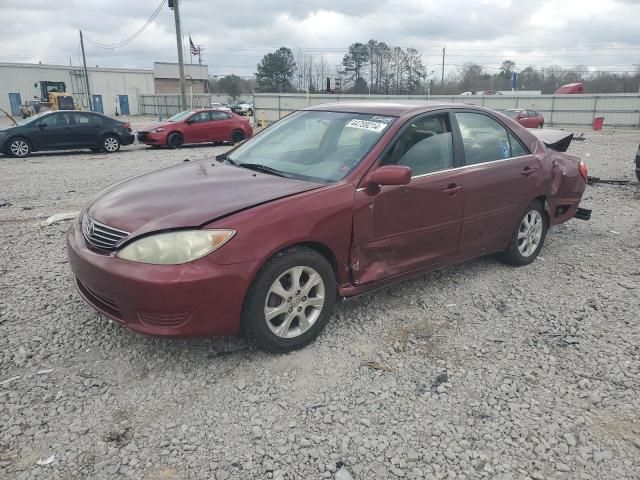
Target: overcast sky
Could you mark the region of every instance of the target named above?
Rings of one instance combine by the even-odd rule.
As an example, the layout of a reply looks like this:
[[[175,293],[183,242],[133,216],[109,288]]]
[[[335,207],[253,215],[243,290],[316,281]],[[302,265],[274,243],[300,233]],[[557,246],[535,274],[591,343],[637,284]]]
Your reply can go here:
[[[182,0],[181,9],[184,36],[203,46],[204,61],[213,75],[252,75],[261,56],[282,46],[305,49],[309,54],[326,56],[330,65],[339,65],[349,43],[373,38],[393,46],[414,47],[421,51],[428,71],[439,77],[442,48],[447,47],[446,72],[453,71],[458,65],[471,60],[494,69],[506,58],[514,60],[520,69],[528,65],[588,65],[591,69],[633,71],[640,62],[640,0],[270,0]],[[154,61],[177,61],[173,13],[165,4],[149,27],[126,46],[111,50],[96,47],[94,43],[113,44],[124,40],[143,25],[159,4],[160,0],[0,0],[0,61],[57,63],[78,65],[81,61],[78,30],[82,29],[87,38],[86,49],[88,65],[151,68]]]

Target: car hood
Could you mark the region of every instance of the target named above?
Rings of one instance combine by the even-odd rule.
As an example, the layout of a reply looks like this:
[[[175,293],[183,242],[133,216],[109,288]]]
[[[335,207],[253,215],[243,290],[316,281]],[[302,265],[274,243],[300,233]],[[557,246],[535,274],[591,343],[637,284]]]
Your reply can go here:
[[[160,122],[143,126],[138,129],[138,131],[144,131],[148,132],[156,128],[162,127],[166,127],[172,125],[178,125],[182,122],[173,122],[163,121],[165,122]]]
[[[180,228],[202,226],[217,219],[254,206],[321,187],[321,184],[285,178],[222,164],[214,160],[202,160],[171,167],[130,179],[112,186],[100,193],[86,210],[93,219],[112,227],[130,232],[135,236],[149,232]]]

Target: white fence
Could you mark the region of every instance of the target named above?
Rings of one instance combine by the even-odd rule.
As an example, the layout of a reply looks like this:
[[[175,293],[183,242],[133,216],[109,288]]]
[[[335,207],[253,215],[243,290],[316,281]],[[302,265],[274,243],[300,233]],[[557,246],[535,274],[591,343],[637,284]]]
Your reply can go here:
[[[169,94],[165,95],[141,95],[139,110],[141,114],[148,115],[161,116],[165,118],[173,115],[181,111],[180,104],[180,95],[174,94]],[[207,107],[213,102],[223,103],[227,101],[227,96],[215,94],[196,94],[192,95],[187,94],[188,108],[203,108]]]
[[[565,95],[514,96],[508,95],[474,96],[438,96],[348,95],[334,95],[326,94],[318,95],[292,94],[255,94],[254,99],[255,119],[269,124],[297,110],[313,105],[335,102],[356,102],[369,101],[393,103],[398,102],[420,105],[428,101],[474,104],[497,110],[516,108],[529,108],[541,112],[545,118],[545,125],[590,126],[596,117],[605,117],[605,126],[615,126],[640,128],[640,94]]]

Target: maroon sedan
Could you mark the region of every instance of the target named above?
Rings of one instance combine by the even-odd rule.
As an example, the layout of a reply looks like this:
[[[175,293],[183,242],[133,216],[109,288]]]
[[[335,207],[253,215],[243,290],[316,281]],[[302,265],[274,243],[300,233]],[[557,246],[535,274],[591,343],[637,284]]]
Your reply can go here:
[[[529,128],[543,128],[544,124],[544,116],[537,111],[530,109],[526,110],[520,109],[511,109],[503,111],[503,113],[516,121],[523,126]]]
[[[435,104],[427,106],[361,103],[316,106],[293,113],[218,159],[192,162],[151,173],[111,186],[89,202],[67,236],[68,255],[79,293],[94,308],[135,331],[153,335],[182,336],[230,335],[242,332],[268,351],[283,352],[304,346],[319,334],[330,318],[337,298],[350,297],[432,270],[483,255],[499,253],[513,266],[531,263],[540,252],[549,226],[588,215],[579,207],[588,171],[578,158],[553,150],[546,145],[568,145],[566,140],[550,143],[551,131],[545,129],[546,143],[512,120],[487,109],[464,105]]]
[[[252,136],[253,132],[249,119],[232,113],[217,109],[202,109],[180,112],[166,121],[145,127],[137,132],[138,142],[157,147],[166,146],[170,148],[177,148],[185,144],[190,144],[210,142],[229,142],[234,144]]]

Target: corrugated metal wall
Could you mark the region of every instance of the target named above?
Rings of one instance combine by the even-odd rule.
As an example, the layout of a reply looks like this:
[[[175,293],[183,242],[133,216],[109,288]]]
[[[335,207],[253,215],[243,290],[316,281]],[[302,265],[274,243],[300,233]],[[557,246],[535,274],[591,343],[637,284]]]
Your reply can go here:
[[[424,96],[313,95],[297,94],[256,94],[254,100],[256,120],[271,123],[294,111],[308,106],[334,102],[370,101],[391,103],[396,102],[409,103],[418,105],[430,101],[474,104],[497,110],[516,108],[531,108],[539,111],[545,116],[545,125],[590,126],[596,117],[605,117],[605,125],[640,128],[640,94],[567,95],[516,96],[508,95],[476,96],[432,96],[428,98]]]
[[[82,69],[77,66],[70,66],[0,63],[0,107],[10,112],[9,93],[19,93],[23,104],[28,101],[34,100],[34,96],[40,97],[40,88],[34,84],[44,81],[60,81],[65,82],[67,91],[73,95],[77,103],[83,104],[83,108],[88,109],[85,84]],[[154,79],[152,70],[107,69],[93,68],[88,69],[89,82],[92,95],[101,95],[105,114],[114,115],[117,107],[119,111],[119,95],[128,95],[128,101],[131,115],[139,114],[140,95],[154,92]]]

